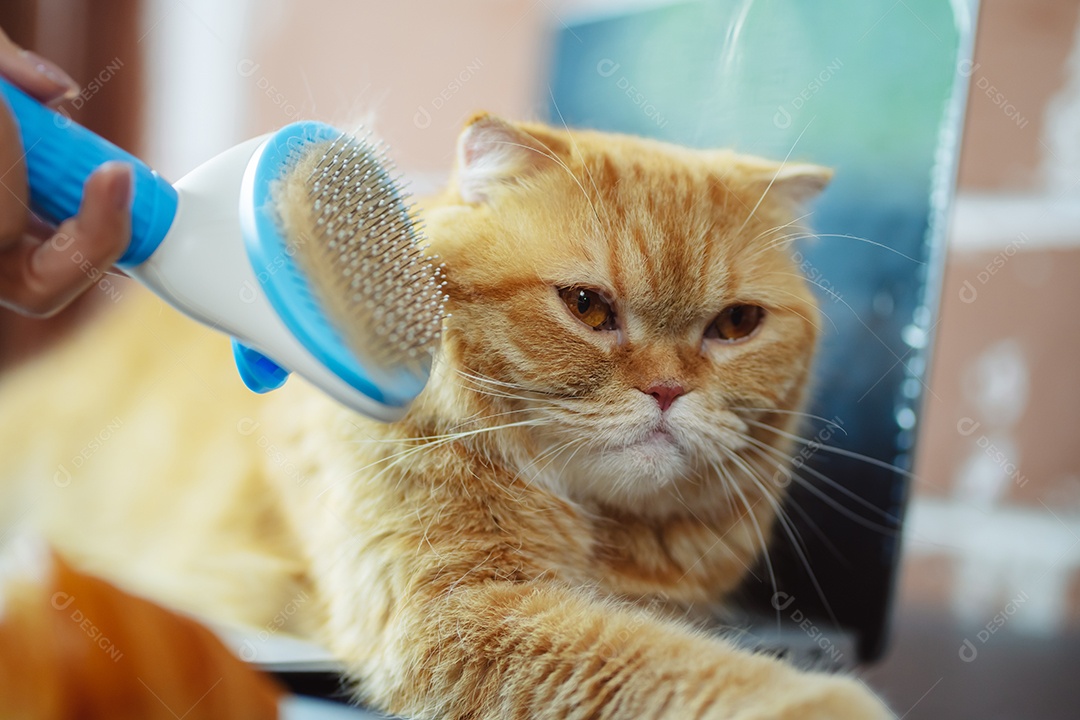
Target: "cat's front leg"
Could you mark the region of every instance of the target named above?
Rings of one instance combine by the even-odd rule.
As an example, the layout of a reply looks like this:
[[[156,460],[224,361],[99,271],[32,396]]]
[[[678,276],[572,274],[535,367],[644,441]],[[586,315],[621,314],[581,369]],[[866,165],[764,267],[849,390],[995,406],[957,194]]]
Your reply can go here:
[[[515,583],[491,581],[465,589],[460,588],[398,606],[382,634],[381,651],[369,654],[356,667],[368,700],[392,712],[419,718],[534,719],[577,718],[683,720],[689,719],[874,720],[893,717],[886,707],[865,687],[851,678],[801,673],[777,660],[744,652],[681,625],[566,587],[544,582]]]

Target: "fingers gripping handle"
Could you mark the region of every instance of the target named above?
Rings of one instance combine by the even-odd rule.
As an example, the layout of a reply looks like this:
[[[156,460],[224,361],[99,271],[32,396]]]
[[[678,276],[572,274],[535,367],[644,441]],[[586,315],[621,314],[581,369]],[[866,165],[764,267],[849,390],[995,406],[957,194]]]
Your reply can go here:
[[[56,225],[78,213],[86,180],[93,171],[107,161],[122,161],[133,166],[132,236],[128,248],[117,264],[127,267],[138,265],[151,255],[165,237],[176,213],[178,198],[176,189],[141,161],[63,115],[44,106],[0,77],[0,93],[9,105],[19,126],[28,175],[31,210]]]
[[[74,122],[69,118],[44,106],[0,77],[0,94],[7,102],[19,126],[29,184],[31,209],[43,218],[57,225],[79,211],[85,182],[93,171],[108,161],[122,161],[131,165],[133,170],[132,235],[129,246],[118,262],[123,267],[133,267],[141,264],[157,249],[171,227],[177,211],[178,193],[173,187],[143,162]],[[247,386],[257,392],[266,392],[282,385],[289,373],[264,355],[233,339],[235,360],[241,376]]]

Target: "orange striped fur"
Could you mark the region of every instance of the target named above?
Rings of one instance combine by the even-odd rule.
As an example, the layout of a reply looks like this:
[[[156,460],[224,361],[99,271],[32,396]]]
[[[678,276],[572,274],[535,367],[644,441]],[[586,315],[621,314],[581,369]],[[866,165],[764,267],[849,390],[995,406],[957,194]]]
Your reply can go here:
[[[404,420],[388,426],[365,420],[295,380],[254,408],[250,397],[218,389],[215,413],[189,412],[180,397],[170,408],[176,426],[224,437],[233,456],[227,472],[206,481],[143,464],[135,482],[154,483],[165,497],[201,497],[231,508],[200,527],[198,549],[218,542],[214,572],[193,552],[175,552],[171,567],[186,583],[141,580],[114,550],[106,562],[77,533],[77,513],[52,513],[52,537],[69,555],[195,610],[263,625],[269,616],[264,598],[288,599],[291,588],[307,587],[313,597],[288,625],[323,642],[346,662],[360,697],[382,709],[419,718],[671,718],[886,718],[890,712],[853,679],[798,672],[778,660],[739,650],[681,620],[725,599],[759,557],[784,491],[772,479],[791,449],[782,434],[794,430],[805,397],[818,320],[814,299],[786,251],[807,201],[825,186],[830,173],[814,166],[776,163],[723,151],[696,151],[637,138],[509,123],[482,114],[471,122],[461,137],[457,172],[447,190],[421,207],[433,248],[446,261],[452,314],[430,383]],[[556,289],[568,287],[595,289],[614,305],[619,330],[595,332],[573,316]],[[742,342],[724,343],[702,337],[714,317],[733,303],[764,307],[761,326]],[[230,374],[226,347],[198,330],[157,318],[156,327],[194,348],[216,343],[221,368],[200,364],[192,372]],[[131,473],[131,449],[108,447],[92,462],[98,483]],[[662,413],[646,390],[658,384],[685,390],[664,415],[665,433],[655,434]],[[251,579],[255,567],[258,592],[230,591],[225,571]],[[85,337],[68,350],[86,368],[94,343]],[[258,526],[243,518],[244,499],[263,510]],[[205,448],[191,446],[182,461],[188,468]],[[128,379],[152,370],[127,368]]]

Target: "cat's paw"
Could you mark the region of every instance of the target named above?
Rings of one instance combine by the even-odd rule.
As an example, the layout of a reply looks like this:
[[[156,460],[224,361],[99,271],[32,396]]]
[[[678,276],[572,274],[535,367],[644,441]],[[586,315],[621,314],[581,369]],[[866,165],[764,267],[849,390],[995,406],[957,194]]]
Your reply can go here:
[[[773,685],[741,711],[730,717],[734,720],[893,720],[895,716],[883,702],[864,684],[850,677],[804,673],[796,673]]]

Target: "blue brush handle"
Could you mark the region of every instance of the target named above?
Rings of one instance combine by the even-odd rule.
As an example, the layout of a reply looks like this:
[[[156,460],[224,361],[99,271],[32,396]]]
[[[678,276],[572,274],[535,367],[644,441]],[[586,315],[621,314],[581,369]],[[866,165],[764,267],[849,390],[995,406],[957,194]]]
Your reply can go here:
[[[28,174],[31,206],[36,214],[56,225],[78,213],[86,180],[93,171],[108,161],[121,161],[131,165],[134,173],[131,242],[118,264],[129,267],[140,264],[152,254],[164,238],[176,214],[178,195],[172,186],[140,160],[66,117],[44,106],[0,77],[0,93],[9,105],[19,126]]]

